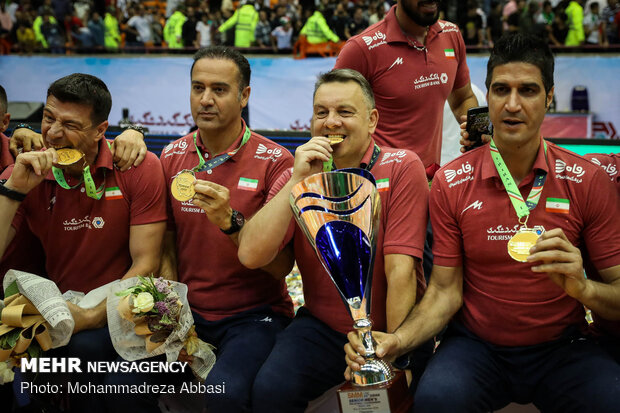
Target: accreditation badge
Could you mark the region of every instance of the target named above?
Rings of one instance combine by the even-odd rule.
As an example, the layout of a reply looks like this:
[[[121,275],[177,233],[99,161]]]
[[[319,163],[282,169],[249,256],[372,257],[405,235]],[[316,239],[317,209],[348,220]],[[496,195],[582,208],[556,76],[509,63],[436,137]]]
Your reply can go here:
[[[509,240],[507,245],[508,253],[514,260],[521,262],[527,262],[527,258],[530,254],[529,250],[536,244],[537,240],[543,232],[539,227],[533,228],[529,228],[525,226],[522,226],[513,237]]]
[[[176,175],[173,179],[171,186],[171,193],[174,198],[180,202],[184,202],[189,200],[193,198],[195,194],[193,183],[195,179],[194,171],[189,170],[183,170]]]

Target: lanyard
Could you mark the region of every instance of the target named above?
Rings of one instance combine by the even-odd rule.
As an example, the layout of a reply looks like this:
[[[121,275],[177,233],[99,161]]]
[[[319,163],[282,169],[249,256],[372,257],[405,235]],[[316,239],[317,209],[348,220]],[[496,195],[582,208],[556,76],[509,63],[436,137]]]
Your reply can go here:
[[[191,170],[197,172],[214,169],[216,167],[224,163],[238,152],[247,142],[251,136],[251,132],[250,128],[246,124],[245,129],[241,143],[239,147],[232,151],[218,156],[208,161],[205,161],[197,144],[197,132],[194,132],[193,136],[194,144],[196,148],[199,160],[198,165]]]
[[[379,156],[381,151],[378,145],[375,143],[374,145],[373,152],[369,161],[369,162],[363,169],[370,171],[376,162]],[[334,161],[331,157],[329,162],[324,162],[324,172],[329,172],[333,170],[337,169],[333,162]]]
[[[82,181],[73,186],[68,185],[65,179],[63,170],[53,166],[52,168],[53,174],[58,185],[65,189],[74,189],[80,186],[83,180],[86,192],[89,197],[99,201],[103,194],[105,186],[105,180],[106,170],[103,171],[103,182],[99,188],[96,187],[94,180],[90,171],[90,166],[87,165],[83,170],[82,177]],[[111,144],[106,140],[109,149]]]
[[[530,211],[536,207],[540,199],[545,181],[546,181],[547,173],[543,171],[539,172],[535,177],[533,186],[525,202],[517,186],[492,138],[490,144],[491,156],[502,181],[505,189],[517,214],[520,223],[525,225],[529,216]],[[547,148],[547,144],[543,139],[543,144],[546,158]]]

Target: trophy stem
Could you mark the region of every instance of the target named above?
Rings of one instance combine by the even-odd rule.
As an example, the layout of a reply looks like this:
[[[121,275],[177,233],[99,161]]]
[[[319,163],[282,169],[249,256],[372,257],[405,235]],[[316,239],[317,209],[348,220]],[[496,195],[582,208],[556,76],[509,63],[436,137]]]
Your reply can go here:
[[[352,377],[353,384],[361,386],[365,386],[384,383],[392,379],[394,376],[393,370],[389,364],[383,360],[376,358],[375,349],[376,343],[372,336],[372,322],[368,317],[354,320],[354,328],[357,332],[363,344],[365,350],[363,355],[365,362],[360,371],[353,372]]]

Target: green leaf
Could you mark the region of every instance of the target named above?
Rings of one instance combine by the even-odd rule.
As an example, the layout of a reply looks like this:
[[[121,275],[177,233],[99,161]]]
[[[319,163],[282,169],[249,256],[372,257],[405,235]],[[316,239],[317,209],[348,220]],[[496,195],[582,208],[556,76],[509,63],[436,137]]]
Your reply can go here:
[[[19,289],[16,281],[14,281],[8,286],[4,292],[4,296],[7,297],[8,297],[17,293],[19,293]]]
[[[7,350],[13,348],[16,344],[20,334],[22,330],[21,328],[15,328],[0,337],[0,348]]]

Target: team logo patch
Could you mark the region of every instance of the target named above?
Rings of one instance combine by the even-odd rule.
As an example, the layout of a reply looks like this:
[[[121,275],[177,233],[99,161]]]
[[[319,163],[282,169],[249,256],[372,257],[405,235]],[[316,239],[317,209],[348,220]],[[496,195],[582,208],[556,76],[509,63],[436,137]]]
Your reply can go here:
[[[123,197],[122,193],[119,188],[120,187],[110,187],[105,189],[105,199],[109,200],[122,199]]]
[[[99,229],[104,227],[105,223],[102,217],[95,217],[92,221],[92,223],[93,227]]]
[[[444,49],[445,57],[448,59],[455,59],[455,53],[454,49]]]
[[[546,201],[546,209],[545,207],[546,212],[557,213],[569,214],[570,203],[568,199],[558,198],[547,198]]]
[[[240,177],[237,188],[241,190],[256,191],[258,186],[258,179],[252,179],[248,178]]]
[[[362,36],[362,38],[368,47],[369,50],[386,43],[386,35],[381,32],[377,32],[372,36]],[[377,42],[378,40],[378,43],[374,43]]]
[[[386,179],[380,179],[376,181],[376,186],[378,191],[381,192],[389,190],[389,178],[384,178]]]
[[[460,168],[456,170],[446,169],[444,173],[446,180],[450,185],[449,186],[450,188],[457,185],[469,180],[473,180],[473,176],[472,174],[474,168],[467,161],[464,165],[463,163]],[[457,177],[461,178],[454,182],[451,182]],[[459,177],[463,176],[462,178]]]

